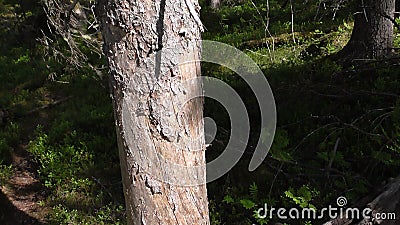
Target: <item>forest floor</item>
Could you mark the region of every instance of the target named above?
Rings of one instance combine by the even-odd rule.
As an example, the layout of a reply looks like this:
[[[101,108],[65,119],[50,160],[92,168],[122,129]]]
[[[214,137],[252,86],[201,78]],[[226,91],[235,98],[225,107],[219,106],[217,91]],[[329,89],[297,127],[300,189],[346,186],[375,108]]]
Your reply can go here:
[[[260,67],[270,83],[275,96],[279,118],[274,144],[263,166],[251,175],[247,172],[248,165],[245,157],[224,179],[207,184],[211,224],[264,224],[268,222],[254,216],[254,209],[263,205],[297,207],[306,205],[321,208],[335,202],[338,196],[345,196],[349,201],[349,205],[358,204],[361,208],[383,191],[378,189],[391,177],[397,177],[400,164],[400,104],[399,93],[400,87],[398,62],[369,62],[362,66],[353,65],[348,68],[332,60],[330,56],[341,50],[351,36],[352,22],[345,17],[334,20],[327,19],[322,22],[310,21],[305,13],[314,13],[307,7],[304,15],[296,14],[296,32],[291,32],[291,24],[282,15],[281,7],[271,10],[271,30],[273,37],[266,37],[263,27],[257,27],[259,10],[250,2],[232,8],[227,7],[217,12],[202,10],[205,26],[209,29],[202,38],[226,43],[241,49]],[[10,29],[10,21],[19,21],[13,5],[8,11],[0,10],[0,15],[8,19],[0,20],[0,93],[0,168],[11,168],[8,174],[0,170],[0,225],[39,224],[126,224],[122,187],[111,100],[109,94],[106,70],[92,71],[91,67],[103,68],[104,61],[95,54],[90,56],[90,68],[77,69],[60,59],[43,53],[43,46],[30,36],[25,27],[36,28],[36,24],[31,24],[34,20],[20,21],[17,29]],[[256,100],[238,76],[224,68],[206,64],[202,70],[203,75],[218,78],[233,87],[245,98],[253,125],[258,123],[258,109]],[[213,118],[224,131],[215,136],[222,142],[229,139],[230,121],[216,103],[206,101],[204,109],[207,117]],[[54,51],[68,55],[70,50],[68,46],[54,38]],[[224,146],[214,145],[208,153],[210,160],[222,153]],[[258,127],[254,126],[248,146],[255,146],[259,138]],[[400,33],[396,31],[395,49],[400,49]],[[311,224],[310,221],[289,221],[290,224]],[[30,43],[24,43],[21,37],[31,37]],[[274,43],[271,50],[266,43]],[[253,152],[253,147],[249,147],[247,153]],[[277,222],[274,217],[268,224]]]
[[[37,124],[48,124],[48,113],[41,110],[41,112],[34,116],[28,113],[21,117],[19,117],[17,121],[20,127],[20,131],[18,136],[17,143],[13,148],[11,155],[12,174],[0,187],[0,208],[5,210],[2,213],[2,219],[0,216],[0,224],[5,225],[31,225],[46,224],[46,220],[47,216],[52,209],[40,203],[45,200],[48,195],[48,191],[41,181],[40,182],[38,172],[39,166],[30,152],[28,152],[28,147],[30,139],[34,135]]]
[[[1,186],[0,199],[0,208],[4,209],[4,215],[8,218],[4,218],[5,225],[34,224],[44,224],[46,215],[48,213],[49,209],[40,205],[39,202],[45,199],[46,191],[37,178],[37,172],[35,162],[32,161],[31,157],[26,150],[26,145],[21,145],[13,152],[12,159],[12,164],[14,167],[14,172],[12,176],[5,185]]]

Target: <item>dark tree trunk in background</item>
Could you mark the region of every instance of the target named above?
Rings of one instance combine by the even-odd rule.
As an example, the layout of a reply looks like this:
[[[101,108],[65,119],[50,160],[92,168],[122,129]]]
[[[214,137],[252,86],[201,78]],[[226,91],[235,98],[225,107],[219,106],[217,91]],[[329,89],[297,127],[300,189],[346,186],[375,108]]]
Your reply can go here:
[[[353,31],[350,40],[343,50],[344,54],[354,58],[381,58],[390,57],[393,49],[393,25],[395,6],[395,0],[358,0],[357,11],[354,16],[355,18]]]
[[[185,82],[200,75],[200,63],[179,64],[183,61],[198,60],[200,56],[201,45],[200,40],[200,24],[196,10],[199,8],[196,0],[123,0],[107,1],[99,2],[99,16],[101,20],[104,43],[104,51],[107,57],[110,71],[110,84],[114,106],[115,115],[128,223],[130,225],[209,225],[207,196],[205,181],[205,166],[191,174],[190,168],[205,164],[205,148],[203,118],[203,102],[201,98],[191,99],[191,96],[202,95],[201,82],[195,81],[188,86],[184,86]],[[178,182],[198,184],[193,186],[181,186]],[[174,167],[173,164],[182,165],[187,167]],[[164,163],[164,159],[170,163]]]

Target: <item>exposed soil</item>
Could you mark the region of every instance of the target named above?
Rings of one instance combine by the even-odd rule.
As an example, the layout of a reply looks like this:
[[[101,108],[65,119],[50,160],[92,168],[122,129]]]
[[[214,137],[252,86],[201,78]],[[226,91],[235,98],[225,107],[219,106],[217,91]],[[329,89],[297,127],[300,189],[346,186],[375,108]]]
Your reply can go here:
[[[8,225],[37,224],[46,224],[44,219],[48,211],[45,207],[40,206],[38,202],[44,199],[46,195],[45,188],[40,183],[37,178],[35,163],[31,160],[30,156],[26,151],[26,146],[20,146],[13,154],[13,165],[15,170],[13,175],[6,185],[1,186],[0,199],[0,207],[2,218],[0,218],[0,224]]]

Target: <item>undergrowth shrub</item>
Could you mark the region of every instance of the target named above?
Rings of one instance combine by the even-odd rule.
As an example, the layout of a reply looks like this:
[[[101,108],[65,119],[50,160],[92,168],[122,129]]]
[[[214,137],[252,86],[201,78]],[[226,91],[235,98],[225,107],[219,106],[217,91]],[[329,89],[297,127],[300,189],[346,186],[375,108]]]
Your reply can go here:
[[[53,187],[63,185],[70,185],[71,189],[84,188],[91,183],[81,179],[75,180],[72,178],[84,174],[86,169],[93,165],[92,156],[88,151],[84,143],[81,143],[75,146],[72,140],[76,137],[77,133],[73,132],[64,138],[64,143],[53,146],[49,143],[49,139],[47,135],[42,132],[39,127],[37,131],[37,137],[29,143],[28,151],[34,155],[40,165],[39,174],[45,182],[45,186],[52,188]]]

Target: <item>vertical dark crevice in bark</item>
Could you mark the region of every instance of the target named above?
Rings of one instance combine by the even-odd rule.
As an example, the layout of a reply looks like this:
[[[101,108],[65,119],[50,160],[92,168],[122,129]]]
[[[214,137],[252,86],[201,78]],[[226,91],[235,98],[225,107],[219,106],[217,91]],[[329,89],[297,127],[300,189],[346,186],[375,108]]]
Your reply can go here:
[[[160,75],[161,61],[161,57],[163,45],[164,25],[164,18],[165,10],[166,0],[161,0],[160,3],[159,19],[158,19],[156,27],[157,29],[157,38],[158,36],[156,53],[155,72],[155,74],[156,80]]]

